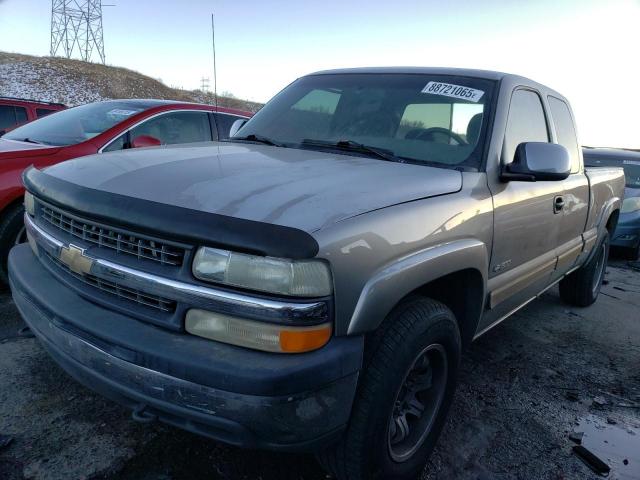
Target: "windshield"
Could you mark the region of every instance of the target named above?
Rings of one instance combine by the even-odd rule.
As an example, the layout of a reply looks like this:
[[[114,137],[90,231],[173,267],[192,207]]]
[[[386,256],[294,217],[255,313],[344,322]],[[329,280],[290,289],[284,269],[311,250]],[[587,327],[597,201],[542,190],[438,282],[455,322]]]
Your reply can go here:
[[[284,89],[238,131],[234,138],[267,139],[277,145],[300,148],[325,149],[337,144],[352,153],[375,155],[354,145],[371,147],[388,152],[402,160],[438,166],[464,166],[479,168],[486,121],[494,84],[492,81],[467,77],[418,74],[325,74],[303,77]]]
[[[622,167],[625,174],[625,183],[627,188],[640,188],[640,159],[636,160],[621,160],[619,158],[610,158],[597,156],[585,151],[584,156],[584,161],[586,166],[591,167]]]
[[[622,165],[625,173],[625,180],[627,188],[640,188],[640,161],[625,160]]]
[[[55,113],[22,126],[4,135],[5,139],[33,142],[46,145],[61,146],[73,145],[90,139],[102,133],[122,121],[148,108],[140,103],[128,102],[116,102],[110,101],[83,105]]]

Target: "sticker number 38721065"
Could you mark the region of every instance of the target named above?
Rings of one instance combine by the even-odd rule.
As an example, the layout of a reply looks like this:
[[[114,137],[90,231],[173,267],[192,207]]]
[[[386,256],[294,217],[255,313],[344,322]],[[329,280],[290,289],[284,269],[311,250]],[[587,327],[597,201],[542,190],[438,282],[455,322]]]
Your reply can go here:
[[[484,94],[484,91],[458,85],[439,82],[431,81],[422,89],[422,93],[446,96],[462,99],[474,102],[478,102]]]

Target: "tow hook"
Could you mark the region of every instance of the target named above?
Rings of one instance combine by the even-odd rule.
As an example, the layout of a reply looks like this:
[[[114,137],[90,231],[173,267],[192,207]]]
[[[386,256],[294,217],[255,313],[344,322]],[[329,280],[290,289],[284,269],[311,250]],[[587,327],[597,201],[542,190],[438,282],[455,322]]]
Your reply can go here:
[[[26,326],[18,330],[17,334],[19,337],[26,338],[34,338],[35,336],[31,330],[30,327]]]
[[[145,410],[148,406],[145,404],[140,404],[134,408],[132,412],[132,419],[137,422],[142,423],[151,423],[157,420],[157,415]]]

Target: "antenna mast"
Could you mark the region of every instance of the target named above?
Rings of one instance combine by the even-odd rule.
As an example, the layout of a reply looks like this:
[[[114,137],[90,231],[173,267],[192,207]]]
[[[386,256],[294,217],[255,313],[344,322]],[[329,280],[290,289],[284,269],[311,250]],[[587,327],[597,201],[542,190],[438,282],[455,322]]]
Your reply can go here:
[[[214,103],[217,110],[218,107],[217,83],[216,55],[215,39],[214,16],[212,12],[211,17],[212,38],[213,56],[213,66],[214,88]]]

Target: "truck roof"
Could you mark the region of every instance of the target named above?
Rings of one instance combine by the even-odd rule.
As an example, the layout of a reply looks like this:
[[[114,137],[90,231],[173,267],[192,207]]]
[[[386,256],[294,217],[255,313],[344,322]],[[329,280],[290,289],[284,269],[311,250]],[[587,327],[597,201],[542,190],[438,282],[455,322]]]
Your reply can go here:
[[[313,73],[310,75],[337,74],[429,74],[452,75],[486,78],[492,80],[500,80],[509,74],[493,71],[475,69],[436,67],[423,67],[399,66],[397,67],[367,67],[349,68],[325,70]]]
[[[602,160],[617,161],[621,163],[626,160],[640,161],[640,152],[634,150],[630,150],[610,148],[605,148],[583,147],[583,154],[584,156],[594,160]]]
[[[501,72],[488,70],[444,67],[431,67],[400,66],[396,67],[367,67],[336,69],[320,71],[309,74],[312,75],[343,74],[421,74],[448,75],[470,77],[486,79],[496,81],[502,81],[514,84],[534,87],[544,93],[553,95],[566,100],[564,96],[558,92],[544,85],[522,76]]]

